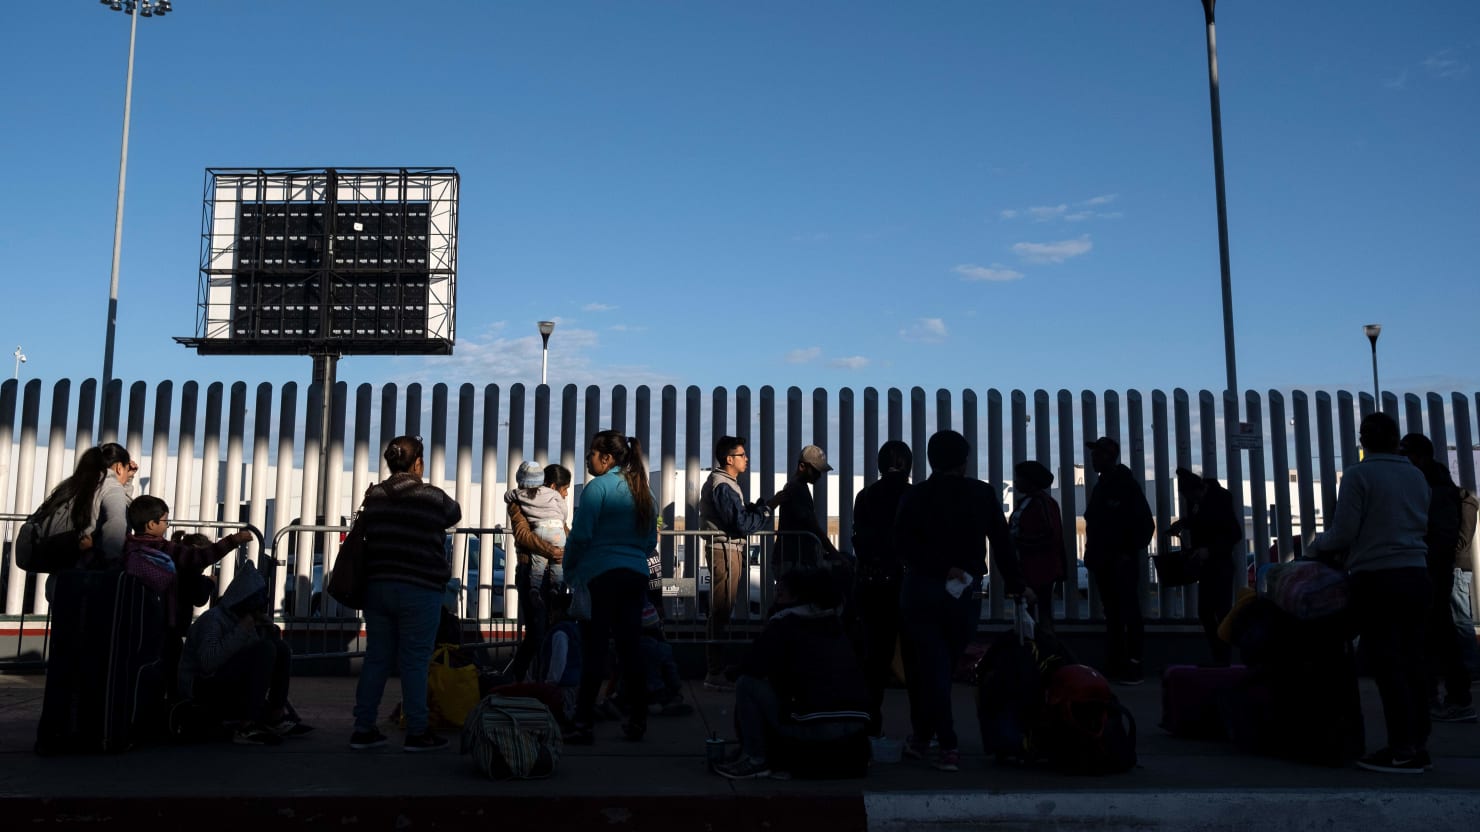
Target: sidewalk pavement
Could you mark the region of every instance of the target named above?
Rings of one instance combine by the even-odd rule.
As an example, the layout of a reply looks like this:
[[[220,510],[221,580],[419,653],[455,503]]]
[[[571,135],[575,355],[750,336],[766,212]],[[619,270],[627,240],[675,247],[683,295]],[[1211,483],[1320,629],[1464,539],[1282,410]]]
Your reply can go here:
[[[1480,724],[1435,725],[1431,747],[1436,769],[1421,776],[1380,775],[1352,768],[1332,769],[1239,755],[1228,744],[1173,738],[1157,727],[1161,689],[1155,680],[1116,692],[1138,720],[1140,766],[1128,775],[1077,778],[998,766],[982,752],[974,711],[974,687],[955,688],[955,712],[963,742],[963,770],[944,774],[921,762],[875,765],[865,779],[838,781],[728,781],[705,771],[704,740],[712,733],[733,738],[730,695],[710,692],[691,682],[688,696],[698,711],[689,717],[653,718],[644,743],[623,742],[614,723],[600,723],[594,748],[567,747],[554,777],[543,781],[491,782],[454,749],[430,754],[401,754],[396,731],[389,748],[357,753],[347,748],[355,679],[346,677],[295,678],[292,699],[315,733],[274,748],[215,745],[141,748],[119,755],[42,758],[31,753],[44,683],[42,676],[0,675],[0,814],[7,828],[204,828],[212,831],[354,824],[354,829],[466,829],[514,822],[514,828],[672,830],[806,829],[816,831],[992,828],[1228,829],[1378,828],[1473,829],[1480,825]],[[1362,682],[1369,746],[1382,743],[1380,704],[1371,682]],[[896,738],[908,732],[904,691],[890,691],[885,729]],[[381,709],[386,713],[400,698],[393,678]]]

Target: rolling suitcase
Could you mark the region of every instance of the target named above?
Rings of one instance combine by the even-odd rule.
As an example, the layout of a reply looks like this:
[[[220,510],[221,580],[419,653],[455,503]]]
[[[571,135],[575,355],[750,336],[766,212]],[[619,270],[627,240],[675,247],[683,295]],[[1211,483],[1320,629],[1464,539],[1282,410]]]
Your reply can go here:
[[[50,644],[45,690],[35,749],[38,754],[123,751],[163,724],[166,684],[162,658],[166,621],[160,598],[135,577],[122,572],[74,570],[58,574],[53,595]]]
[[[1222,739],[1227,737],[1219,702],[1221,694],[1239,684],[1247,674],[1247,668],[1240,665],[1225,667],[1202,667],[1191,665],[1172,665],[1163,672],[1161,726],[1174,736],[1202,739]]]

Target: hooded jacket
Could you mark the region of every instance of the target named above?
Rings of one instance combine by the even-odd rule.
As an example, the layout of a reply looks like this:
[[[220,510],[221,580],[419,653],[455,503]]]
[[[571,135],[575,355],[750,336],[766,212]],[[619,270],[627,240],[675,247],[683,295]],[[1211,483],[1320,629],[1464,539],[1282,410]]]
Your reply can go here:
[[[265,579],[252,562],[243,560],[237,567],[235,576],[215,606],[201,615],[190,627],[180,662],[178,688],[182,697],[188,698],[192,695],[195,682],[198,678],[211,675],[219,670],[239,651],[260,641],[262,637],[255,627],[245,628],[240,625],[240,617],[231,609],[258,594],[266,595],[267,587]]]

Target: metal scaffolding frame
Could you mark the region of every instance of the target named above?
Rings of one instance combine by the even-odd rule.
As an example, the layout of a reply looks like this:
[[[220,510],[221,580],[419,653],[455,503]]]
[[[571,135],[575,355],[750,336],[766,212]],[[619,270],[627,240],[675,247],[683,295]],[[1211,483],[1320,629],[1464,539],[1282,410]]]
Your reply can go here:
[[[451,354],[455,338],[456,267],[459,175],[453,167],[352,168],[208,168],[205,177],[195,335],[175,339],[203,354],[298,354],[339,356],[353,354]]]

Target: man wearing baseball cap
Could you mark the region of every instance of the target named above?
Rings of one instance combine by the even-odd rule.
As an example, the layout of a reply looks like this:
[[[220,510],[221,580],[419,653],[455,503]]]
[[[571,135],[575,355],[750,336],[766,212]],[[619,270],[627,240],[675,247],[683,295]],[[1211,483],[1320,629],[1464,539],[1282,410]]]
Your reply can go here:
[[[825,557],[832,561],[840,558],[839,552],[817,520],[813,495],[810,486],[832,469],[822,448],[815,445],[807,445],[800,452],[795,469],[784,488],[770,499],[769,506],[778,509],[780,538],[781,570],[797,566],[816,567],[818,560],[819,545]]]

